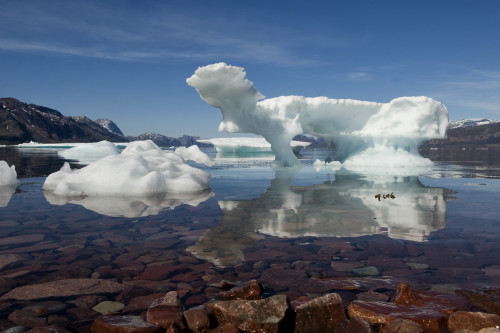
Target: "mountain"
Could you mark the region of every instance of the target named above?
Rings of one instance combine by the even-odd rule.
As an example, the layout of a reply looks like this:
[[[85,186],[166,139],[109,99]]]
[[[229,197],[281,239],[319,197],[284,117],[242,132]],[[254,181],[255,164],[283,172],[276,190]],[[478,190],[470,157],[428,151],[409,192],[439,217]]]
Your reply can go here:
[[[14,98],[0,98],[0,144],[16,144],[33,141],[41,143],[84,142],[95,142],[104,140],[115,142],[126,141],[124,136],[111,131],[94,121],[84,116],[65,116],[58,111],[53,109],[33,104],[24,103]]]
[[[447,134],[447,139],[442,139],[430,140],[419,148],[443,147],[462,147],[489,146],[500,146],[500,120],[482,119],[465,119],[467,120],[455,121],[450,121],[450,123]]]
[[[170,137],[161,134],[155,133],[147,133],[137,136],[127,136],[128,141],[147,140],[151,140],[160,147],[173,147],[197,145],[201,147],[211,147],[211,145],[197,142],[196,140],[201,138],[200,137],[184,135],[184,136],[178,138]]]
[[[500,122],[500,120],[486,119],[477,118],[475,119],[467,119],[456,121],[450,121],[449,124],[449,129],[457,128],[462,127],[478,126],[492,124]]]
[[[120,129],[112,120],[106,119],[98,119],[94,121],[111,132],[117,134],[121,136],[125,136],[124,135]]]

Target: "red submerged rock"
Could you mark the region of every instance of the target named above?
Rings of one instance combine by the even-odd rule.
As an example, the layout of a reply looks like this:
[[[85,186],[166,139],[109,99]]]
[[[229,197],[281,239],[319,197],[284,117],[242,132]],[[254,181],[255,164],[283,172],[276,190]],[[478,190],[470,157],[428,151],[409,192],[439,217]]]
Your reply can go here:
[[[127,303],[125,307],[122,311],[122,313],[140,313],[147,310],[154,301],[162,297],[165,294],[150,294],[152,295],[138,296],[136,297],[131,300]]]
[[[495,314],[490,314],[481,312],[477,312],[457,311],[450,316],[448,322],[448,330],[451,332],[461,329],[468,329],[474,331],[478,331],[483,328],[496,327],[500,326],[500,316]]]
[[[175,326],[182,328],[186,327],[185,326],[183,320],[183,311],[182,306],[179,299],[176,291],[172,291],[167,293],[164,297],[156,300],[152,303],[148,309],[146,318],[147,322],[156,324],[168,330]]]
[[[380,324],[385,325],[393,322],[398,318],[406,319],[414,321],[420,324],[424,327],[425,332],[439,332],[446,327],[447,319],[444,315],[434,310],[412,305],[410,306],[404,306],[386,302],[376,302],[352,301],[348,307],[348,313],[350,318],[355,318],[359,317],[364,318],[372,324]]]
[[[442,294],[425,291],[415,292],[408,284],[403,282],[399,284],[397,294],[394,302],[399,305],[415,305],[427,308],[430,308],[442,313],[446,316],[448,316],[452,313],[458,310],[463,310],[467,309],[469,304],[465,298],[459,295],[447,294]]]
[[[259,283],[255,280],[251,280],[240,284],[221,294],[225,300],[256,300],[261,299],[262,289]]]
[[[46,326],[47,324],[47,319],[43,317],[35,316],[32,315],[29,311],[19,310],[15,310],[9,314],[8,319],[13,322],[21,326],[30,327],[42,326]]]
[[[457,293],[467,298],[471,303],[487,312],[500,315],[500,289],[487,289],[485,290],[476,290],[470,291],[462,290],[458,290]]]
[[[146,322],[142,317],[138,316],[105,316],[99,318],[95,320],[90,330],[94,333],[153,333],[162,332],[162,329],[157,325],[150,323]]]
[[[45,298],[58,297],[65,297],[94,294],[107,294],[118,293],[124,289],[124,286],[113,281],[108,280],[81,278],[83,279],[67,279],[52,281],[44,283],[19,287],[3,295],[0,299],[32,300]]]
[[[209,328],[210,324],[209,314],[208,313],[204,306],[200,305],[187,310],[183,314],[187,324],[188,328],[192,331],[198,332],[203,330]]]
[[[71,308],[67,310],[67,313],[68,317],[75,321],[81,321],[86,320],[93,319],[101,315],[97,312],[91,309],[83,307],[74,307],[76,308]]]
[[[353,318],[353,319],[340,322],[336,325],[332,332],[333,333],[344,333],[348,332],[365,333],[375,333],[373,326],[366,320],[362,318]],[[413,333],[412,331],[407,333]],[[399,333],[404,333],[403,331]]]
[[[399,284],[396,297],[395,299],[395,303],[401,305],[421,305],[422,302],[419,300],[411,288],[407,283],[403,282]]]
[[[381,333],[423,333],[424,331],[423,326],[413,321],[405,319],[397,319],[392,322],[382,327],[380,330]]]
[[[287,297],[284,295],[276,295],[265,299],[257,300],[240,300],[218,301],[211,301],[204,304],[209,313],[215,317],[219,324],[230,323],[234,325],[240,330],[244,332],[277,332],[281,328],[291,324],[287,320],[286,315],[289,308]]]
[[[299,333],[320,332],[325,332],[332,331],[338,323],[347,319],[344,310],[341,297],[335,293],[331,293],[314,299],[300,305],[295,308],[296,315],[295,324],[295,332]]]
[[[146,268],[142,274],[137,277],[140,279],[158,281],[164,280],[173,275],[185,272],[188,270],[186,267],[181,266],[171,263],[164,263],[166,264],[154,265],[150,265]]]
[[[242,332],[233,324],[229,323],[223,323],[215,328],[212,332],[213,333],[238,333]]]

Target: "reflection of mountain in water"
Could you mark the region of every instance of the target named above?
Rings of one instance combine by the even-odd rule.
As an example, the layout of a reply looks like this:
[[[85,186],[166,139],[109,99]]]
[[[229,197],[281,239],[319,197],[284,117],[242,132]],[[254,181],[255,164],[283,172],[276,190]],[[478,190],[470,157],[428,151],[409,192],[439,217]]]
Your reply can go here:
[[[446,220],[446,189],[426,187],[419,181],[417,176],[400,177],[384,176],[376,176],[369,178],[360,175],[347,173],[337,174],[335,181],[311,186],[291,186],[293,176],[278,174],[271,183],[271,187],[258,198],[244,201],[219,201],[223,213],[220,224],[203,235],[197,244],[187,249],[196,256],[222,266],[240,264],[244,259],[244,250],[263,236],[258,233],[281,237],[319,236],[324,237],[352,237],[382,233],[386,233],[392,238],[422,241],[432,232],[444,228]],[[374,196],[380,193],[380,200]],[[389,195],[394,193],[394,199]]]
[[[162,193],[144,196],[91,196],[71,197],[54,195],[51,191],[44,191],[45,198],[52,204],[57,205],[63,205],[68,203],[77,204],[103,215],[118,217],[126,217],[130,218],[157,215],[163,210],[172,209],[180,205],[185,204],[193,206],[197,206],[214,195],[212,191],[207,191],[192,193]]]

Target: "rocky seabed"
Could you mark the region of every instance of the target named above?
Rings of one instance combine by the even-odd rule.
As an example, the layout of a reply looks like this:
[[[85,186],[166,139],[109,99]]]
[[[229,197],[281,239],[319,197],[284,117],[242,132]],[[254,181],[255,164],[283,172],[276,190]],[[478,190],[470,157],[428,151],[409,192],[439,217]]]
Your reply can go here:
[[[211,295],[196,295],[185,298],[190,293],[183,289],[153,293],[147,285],[120,283],[101,279],[82,278],[58,280],[15,288],[0,297],[0,311],[8,317],[1,320],[2,333],[27,332],[93,332],[97,333],[206,332],[218,333],[247,332],[335,332],[381,332],[385,333],[408,332],[457,332],[461,333],[480,332],[500,332],[500,290],[467,291],[461,290],[453,294],[412,289],[407,283],[401,282],[394,291],[389,288],[379,288],[358,293],[355,300],[346,303],[338,293],[327,293],[317,297],[303,296],[291,301],[286,294],[266,295],[263,286],[255,279],[238,284],[223,280],[210,286]]]

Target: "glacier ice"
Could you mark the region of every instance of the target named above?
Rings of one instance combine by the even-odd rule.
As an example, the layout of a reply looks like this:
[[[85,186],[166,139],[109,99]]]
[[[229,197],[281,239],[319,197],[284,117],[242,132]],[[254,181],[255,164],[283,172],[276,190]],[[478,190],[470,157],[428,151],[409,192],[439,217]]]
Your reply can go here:
[[[14,165],[9,166],[5,160],[0,160],[0,207],[6,207],[15,191],[17,186],[19,182],[17,178],[17,173]]]
[[[58,151],[59,156],[65,159],[77,160],[80,164],[89,164],[103,157],[110,155],[116,155],[120,153],[120,151],[116,145],[108,141],[104,140],[99,142],[91,143],[82,143],[78,144],[71,148]]]
[[[0,160],[0,186],[17,185],[18,183],[17,177],[17,173],[15,169],[15,165],[9,166],[6,161]]]
[[[52,191],[55,195],[68,196],[99,195],[145,195],[157,193],[184,193],[206,191],[209,187],[210,174],[200,169],[188,165],[182,156],[172,151],[163,150],[151,141],[136,141],[129,144],[120,154],[108,155],[80,169],[72,170],[69,164],[65,163],[61,170],[49,175],[43,185],[44,190]],[[200,159],[203,153],[199,152],[193,157]]]
[[[328,142],[333,140],[337,147],[336,159],[348,168],[355,168],[426,166],[433,163],[419,155],[418,148],[426,140],[446,137],[448,122],[448,111],[443,104],[429,97],[398,97],[387,103],[372,102],[347,99],[332,99],[325,97],[283,96],[266,99],[247,78],[243,68],[222,63],[218,63],[198,68],[192,76],[186,80],[189,86],[194,87],[202,99],[212,106],[221,109],[223,118],[218,131],[252,133],[263,136],[271,145],[276,161],[281,166],[297,165],[298,161],[290,147],[290,142],[295,135],[308,134],[323,138]],[[383,161],[392,161],[389,166]],[[373,161],[377,161],[379,165],[373,165]]]
[[[196,140],[201,143],[205,143],[214,145],[218,154],[221,155],[234,155],[232,154],[241,155],[266,154],[272,154],[271,145],[264,137],[232,137],[230,138],[222,138],[200,139]],[[311,144],[309,142],[305,142],[292,140],[291,143],[292,150],[299,150]]]

